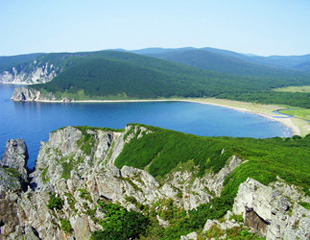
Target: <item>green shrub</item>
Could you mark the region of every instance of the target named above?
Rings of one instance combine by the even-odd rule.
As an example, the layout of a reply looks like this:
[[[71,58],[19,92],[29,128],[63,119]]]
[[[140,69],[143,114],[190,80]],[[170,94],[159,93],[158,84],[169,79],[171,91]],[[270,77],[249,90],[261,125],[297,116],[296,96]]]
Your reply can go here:
[[[140,238],[140,236],[145,234],[149,223],[149,218],[138,212],[128,211],[123,207],[121,205],[117,204],[110,203],[106,204],[102,202],[99,202],[101,209],[105,214],[105,218],[101,224],[104,230],[102,231],[97,231],[92,233],[91,239],[94,240],[104,239],[117,240],[136,239]]]
[[[71,233],[73,229],[72,228],[69,220],[65,219],[61,219],[60,221],[61,227],[62,230],[67,233]]]
[[[90,202],[92,202],[92,199],[90,194],[87,190],[83,189],[79,189],[77,190],[81,193],[80,194],[79,196],[83,199],[88,200]]]
[[[49,201],[47,206],[49,206],[47,207],[53,210],[54,209],[58,210],[62,209],[63,205],[64,205],[64,201],[58,196],[57,197],[55,193],[52,193],[50,196]]]
[[[299,204],[305,208],[309,210],[310,210],[310,203],[304,202],[298,202],[298,204]]]
[[[75,208],[75,203],[77,202],[73,195],[70,193],[65,193],[65,195],[67,199],[67,201],[71,209],[71,210],[76,211],[78,210]]]

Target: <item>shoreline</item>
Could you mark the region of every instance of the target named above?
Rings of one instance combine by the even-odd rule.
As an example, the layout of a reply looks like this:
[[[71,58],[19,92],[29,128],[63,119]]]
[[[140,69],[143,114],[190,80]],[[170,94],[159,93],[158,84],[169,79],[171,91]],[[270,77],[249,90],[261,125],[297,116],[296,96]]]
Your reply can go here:
[[[192,99],[194,100],[186,100],[183,102],[189,102],[203,104],[211,105],[221,107],[232,109],[238,111],[245,112],[258,115],[263,117],[274,121],[279,122],[283,125],[291,129],[292,133],[292,135],[301,135],[301,131],[300,127],[293,122],[291,117],[275,113],[271,113],[253,110],[244,107],[240,107],[232,106],[228,104],[219,103],[213,102],[217,100],[217,99],[211,99],[214,101],[208,101],[208,99],[200,99],[202,100],[196,99]],[[273,105],[262,105],[261,103],[260,107],[265,106],[271,106],[275,107],[274,111],[281,109],[284,109],[284,107],[277,106]],[[241,103],[246,104],[251,104],[255,105],[253,103],[239,102],[237,101],[227,100],[227,102]],[[224,101],[226,100],[219,99],[220,101]]]
[[[293,135],[305,135],[310,132],[310,128],[305,130],[307,132],[303,133],[302,131],[305,127],[304,123],[297,124],[292,121],[292,117],[287,116],[280,114],[272,112],[281,109],[285,109],[285,107],[278,106],[274,105],[267,105],[236,101],[223,99],[207,98],[191,98],[187,99],[178,98],[174,99],[150,99],[128,100],[74,100],[69,102],[65,102],[61,100],[57,100],[53,101],[49,100],[38,100],[35,102],[52,103],[115,103],[138,102],[186,102],[211,105],[232,109],[237,111],[246,112],[258,115],[269,119],[275,121],[279,122],[285,126],[291,129]]]

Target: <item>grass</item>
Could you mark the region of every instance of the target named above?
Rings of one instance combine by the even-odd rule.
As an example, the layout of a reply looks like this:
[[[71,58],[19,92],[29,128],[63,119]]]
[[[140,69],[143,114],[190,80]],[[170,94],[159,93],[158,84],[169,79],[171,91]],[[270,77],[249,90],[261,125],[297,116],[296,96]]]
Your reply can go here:
[[[281,113],[293,116],[299,118],[307,120],[310,120],[310,109],[298,108],[294,109],[288,109],[280,110]]]
[[[310,203],[304,202],[299,202],[299,204],[308,210],[310,210]]]
[[[71,174],[71,170],[75,169],[74,168],[74,162],[72,158],[71,157],[68,161],[62,162],[62,166],[63,170],[61,177],[66,179],[67,181],[70,178]]]
[[[71,226],[70,221],[66,219],[62,219],[60,220],[61,228],[62,230],[67,233],[71,233],[73,230]]]
[[[47,173],[49,166],[48,166],[42,170],[41,177],[44,184],[45,184],[51,179],[47,178],[46,177]]]
[[[297,93],[295,92],[304,93],[310,93],[310,86],[289,86],[291,87],[278,88],[274,89],[274,91],[281,92],[288,92]]]

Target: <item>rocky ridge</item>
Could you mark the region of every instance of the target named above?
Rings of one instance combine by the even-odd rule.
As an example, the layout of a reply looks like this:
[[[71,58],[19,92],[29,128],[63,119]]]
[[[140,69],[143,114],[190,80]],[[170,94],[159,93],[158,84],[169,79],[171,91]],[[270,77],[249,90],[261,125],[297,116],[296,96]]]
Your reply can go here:
[[[151,207],[155,203],[159,203],[169,199],[187,211],[209,201],[215,196],[219,196],[223,187],[225,177],[241,164],[242,160],[235,156],[228,159],[224,168],[217,175],[211,172],[202,177],[195,177],[195,170],[190,172],[185,165],[179,166],[166,176],[164,181],[158,181],[145,170],[124,166],[120,169],[114,166],[114,162],[123,149],[126,143],[135,138],[141,138],[145,134],[153,134],[146,127],[135,125],[128,125],[124,131],[119,131],[82,127],[78,128],[69,126],[51,133],[47,143],[42,142],[36,165],[36,170],[30,174],[32,190],[29,186],[24,192],[21,188],[10,189],[6,192],[2,191],[0,199],[1,206],[10,206],[10,210],[5,216],[10,216],[10,221],[1,225],[1,238],[6,239],[69,239],[89,239],[91,233],[101,229],[98,219],[105,217],[96,205],[98,200],[105,201],[118,202],[128,209],[139,211],[141,206]],[[245,225],[268,239],[277,239],[281,235],[285,239],[308,239],[310,234],[308,226],[310,217],[310,211],[298,204],[299,201],[310,202],[297,187],[287,185],[281,179],[267,187],[252,179],[248,179],[245,183],[241,184],[233,208],[233,213],[228,212],[223,223],[216,220],[207,220],[204,230],[205,234],[215,225],[222,229],[230,229],[244,224],[231,220],[231,214],[243,215]],[[12,151],[15,145],[13,140],[9,141],[2,166],[7,165],[8,158],[23,162],[21,158],[15,156],[21,151]],[[63,205],[60,211],[49,207],[52,192],[63,199]],[[158,223],[165,227],[170,223],[157,215]],[[72,229],[68,232],[62,228],[62,223],[65,219]],[[197,233],[191,233],[185,236],[180,239],[197,239]],[[0,210],[3,214],[4,209]]]

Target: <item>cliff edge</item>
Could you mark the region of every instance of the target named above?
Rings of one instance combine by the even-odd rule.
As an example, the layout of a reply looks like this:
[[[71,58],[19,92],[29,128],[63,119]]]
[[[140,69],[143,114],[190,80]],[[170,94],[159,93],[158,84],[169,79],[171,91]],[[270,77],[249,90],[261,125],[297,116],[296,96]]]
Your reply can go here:
[[[1,224],[0,229],[1,239],[90,239],[133,239],[143,235],[145,239],[161,238],[170,239],[207,239],[213,236],[232,238],[241,235],[261,240],[258,236],[268,239],[310,239],[310,212],[307,208],[310,203],[310,199],[300,187],[288,184],[279,178],[268,185],[264,185],[253,179],[249,178],[238,186],[237,193],[234,199],[225,199],[225,184],[235,180],[230,178],[250,162],[233,155],[229,156],[226,149],[213,152],[212,159],[224,159],[223,167],[217,171],[210,168],[200,175],[198,166],[191,158],[186,162],[180,162],[163,176],[154,176],[150,174],[152,163],[158,155],[163,154],[163,149],[159,148],[159,152],[146,167],[135,167],[124,165],[118,168],[114,164],[125,152],[135,154],[134,150],[142,144],[143,148],[148,148],[148,140],[160,136],[155,134],[159,129],[131,123],[123,131],[104,128],[78,127],[70,126],[50,133],[48,142],[42,142],[36,164],[35,171],[29,174],[25,168],[27,157],[26,148],[21,140],[9,140],[2,160],[0,174],[10,169],[19,174],[15,182],[6,180],[1,182],[0,208]],[[23,188],[17,183],[24,174],[32,181],[26,183],[27,187]],[[144,157],[141,155],[138,160],[143,161]],[[152,144],[151,149],[159,147]],[[166,141],[173,141],[171,137]],[[191,144],[183,141],[182,144]],[[174,229],[179,229],[177,234]]]

